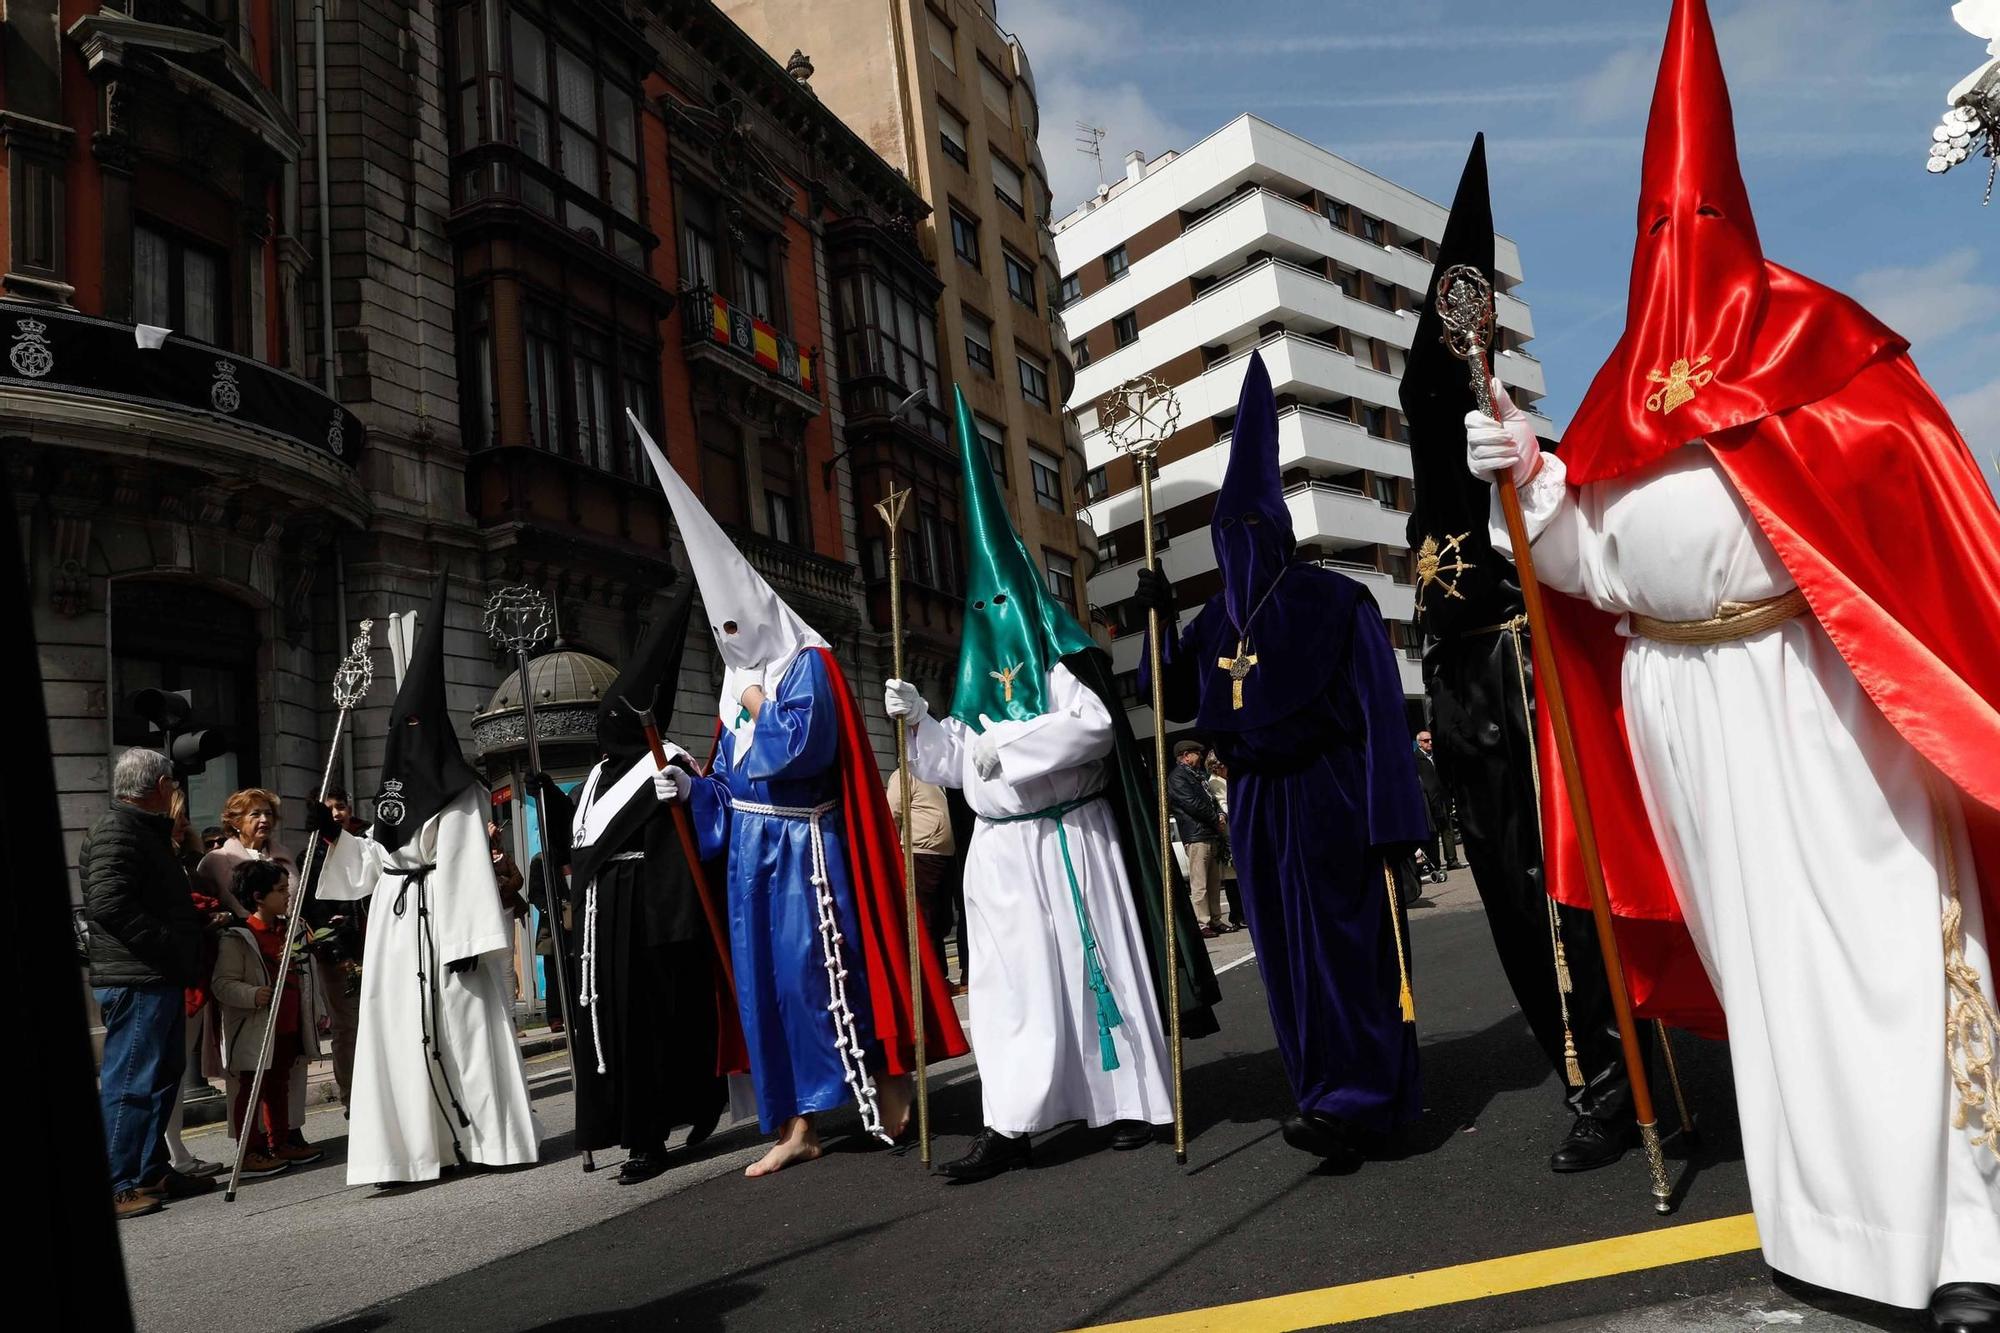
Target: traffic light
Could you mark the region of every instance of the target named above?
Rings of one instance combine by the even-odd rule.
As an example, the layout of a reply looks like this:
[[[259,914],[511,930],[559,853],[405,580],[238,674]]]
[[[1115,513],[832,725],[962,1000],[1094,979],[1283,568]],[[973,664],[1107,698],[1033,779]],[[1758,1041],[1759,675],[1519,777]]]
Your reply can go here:
[[[148,688],[137,692],[132,699],[132,709],[162,735],[161,751],[171,760],[177,781],[202,773],[208,761],[228,753],[233,748],[226,731],[218,727],[187,729],[192,709],[187,693]]]

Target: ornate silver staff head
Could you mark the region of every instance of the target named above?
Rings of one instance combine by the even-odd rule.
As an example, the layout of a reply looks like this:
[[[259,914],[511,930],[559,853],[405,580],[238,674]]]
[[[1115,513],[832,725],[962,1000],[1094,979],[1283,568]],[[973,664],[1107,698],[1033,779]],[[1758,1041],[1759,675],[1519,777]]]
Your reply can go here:
[[[1152,465],[1163,442],[1175,433],[1180,417],[1181,409],[1175,390],[1155,376],[1143,373],[1120,384],[1099,401],[1099,423],[1116,449],[1131,456],[1144,467]]]
[[[1491,415],[1492,405],[1488,383],[1489,365],[1488,353],[1493,339],[1495,318],[1493,286],[1476,266],[1456,264],[1440,276],[1435,305],[1442,322],[1441,339],[1452,354],[1468,363],[1472,385],[1480,410]]]
[[[351,645],[349,652],[336,669],[333,680],[333,696],[337,707],[344,711],[354,708],[368,694],[373,678],[372,653],[372,619],[364,619],[359,623],[358,632]]]
[[[489,598],[485,606],[484,627],[490,639],[497,645],[517,655],[524,656],[548,637],[553,627],[551,603],[540,590],[526,585],[517,585],[500,589]]]

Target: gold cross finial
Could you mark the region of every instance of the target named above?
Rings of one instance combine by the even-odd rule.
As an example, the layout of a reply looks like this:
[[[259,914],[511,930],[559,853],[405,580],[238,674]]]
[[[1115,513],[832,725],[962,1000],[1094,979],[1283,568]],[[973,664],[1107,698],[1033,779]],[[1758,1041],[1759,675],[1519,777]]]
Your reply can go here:
[[[1243,688],[1250,669],[1259,663],[1257,654],[1247,652],[1245,640],[1239,639],[1235,657],[1218,657],[1218,666],[1228,671],[1232,686],[1232,710],[1240,710],[1243,706]]]
[[[1003,683],[1003,702],[1012,702],[1015,679],[1025,664],[1017,663],[1000,670],[989,672],[989,677]]]

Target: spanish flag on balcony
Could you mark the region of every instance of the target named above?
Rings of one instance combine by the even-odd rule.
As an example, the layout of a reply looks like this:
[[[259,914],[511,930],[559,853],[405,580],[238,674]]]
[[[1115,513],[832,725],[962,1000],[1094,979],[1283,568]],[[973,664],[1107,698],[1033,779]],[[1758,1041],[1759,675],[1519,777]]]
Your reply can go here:
[[[756,364],[767,371],[775,373],[779,369],[778,348],[778,335],[776,329],[764,320],[753,320],[753,356]]]
[[[808,393],[816,394],[817,390],[815,357],[812,352],[802,348],[798,352],[798,386]]]
[[[712,341],[727,346],[730,342],[730,308],[728,303],[721,295],[710,295],[710,308],[709,335]]]

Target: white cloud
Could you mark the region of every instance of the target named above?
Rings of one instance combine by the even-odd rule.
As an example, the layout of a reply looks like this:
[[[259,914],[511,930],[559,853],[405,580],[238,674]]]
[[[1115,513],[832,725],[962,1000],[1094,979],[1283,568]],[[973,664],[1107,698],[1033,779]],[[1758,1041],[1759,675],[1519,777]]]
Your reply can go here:
[[[1851,284],[1855,297],[1882,321],[1910,340],[1920,356],[1929,350],[1932,343],[1992,316],[2000,307],[2000,285],[1975,281],[1983,270],[1980,252],[1971,246],[1950,251],[1925,265],[1877,268],[1857,275]],[[2000,381],[1980,392],[1992,393]]]
[[[1944,399],[1945,407],[1972,450],[1996,495],[2000,495],[2000,377],[1982,386]]]

